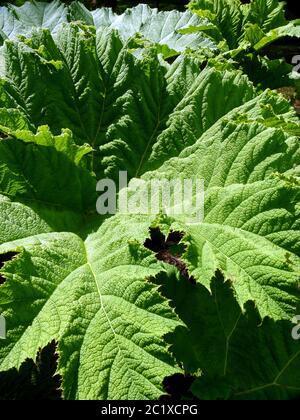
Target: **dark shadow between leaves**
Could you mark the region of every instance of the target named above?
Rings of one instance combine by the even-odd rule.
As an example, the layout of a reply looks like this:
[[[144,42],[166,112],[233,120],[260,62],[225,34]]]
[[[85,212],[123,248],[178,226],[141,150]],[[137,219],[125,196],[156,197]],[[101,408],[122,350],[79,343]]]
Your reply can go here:
[[[179,317],[188,328],[179,327],[165,338],[171,346],[171,350],[177,361],[183,368],[185,375],[193,375],[197,378],[192,383],[191,391],[196,398],[212,400],[241,399],[256,399],[285,400],[299,398],[300,392],[299,370],[300,366],[300,340],[292,339],[292,330],[295,325],[289,320],[274,320],[268,317],[262,320],[257,308],[253,301],[247,301],[242,309],[237,300],[233,283],[229,280],[225,280],[221,272],[217,271],[211,281],[210,290],[201,284],[191,285],[173,266],[168,273],[162,273],[153,280],[158,285],[163,296],[169,299]]]
[[[31,359],[26,359],[22,364],[19,370],[14,368],[0,374],[0,400],[57,400],[61,399],[61,393],[60,389],[61,379],[56,373],[58,355],[56,353],[56,342],[52,341],[45,347],[38,352],[36,362]]]
[[[185,245],[180,243],[184,236],[184,232],[174,231],[170,231],[167,237],[162,233],[159,227],[149,228],[150,238],[145,239],[144,245],[146,248],[154,252],[157,259],[164,262],[169,264],[175,266],[182,276],[185,279],[192,284],[196,284],[194,277],[189,275],[188,270],[185,263],[180,258],[187,247]]]
[[[3,268],[4,264],[9,261],[18,254],[14,252],[6,252],[8,253],[0,254],[0,269]],[[4,283],[6,279],[5,278],[4,276],[0,274],[0,285]]]

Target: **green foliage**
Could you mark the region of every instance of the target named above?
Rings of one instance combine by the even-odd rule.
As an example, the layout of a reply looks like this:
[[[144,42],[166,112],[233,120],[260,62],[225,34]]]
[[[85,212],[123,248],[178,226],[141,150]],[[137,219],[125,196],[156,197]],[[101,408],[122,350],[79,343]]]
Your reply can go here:
[[[299,20],[289,21],[285,18],[284,3],[274,0],[263,1],[255,0],[242,5],[239,0],[194,0],[189,3],[189,9],[193,12],[160,12],[145,5],[136,6],[124,12],[124,8],[114,8],[120,15],[107,8],[103,9],[89,10],[79,1],[63,3],[59,0],[55,0],[49,3],[33,1],[18,7],[14,6],[2,7],[0,17],[0,45],[6,38],[13,39],[21,34],[29,37],[33,26],[48,28],[55,34],[62,22],[81,21],[87,25],[94,25],[99,28],[117,29],[123,41],[135,36],[136,45],[148,48],[150,43],[159,43],[159,52],[169,59],[183,52],[200,54],[207,58],[214,56],[220,61],[223,57],[233,59],[237,68],[241,69],[257,84],[263,88],[268,87],[273,89],[285,86],[292,87],[300,94],[300,78],[291,65],[291,58],[300,53],[299,48],[293,47],[287,48],[273,47],[274,43],[283,42],[288,38],[294,40],[300,37]],[[278,61],[283,55],[289,63]]]
[[[0,341],[0,383],[26,383],[25,398],[36,395],[38,385],[46,398],[83,399],[156,399],[163,395],[165,378],[182,373],[195,379],[189,392],[199,399],[287,399],[299,397],[300,342],[292,338],[292,319],[299,311],[300,234],[299,215],[300,182],[299,118],[287,100],[276,92],[258,89],[232,60],[224,61],[229,50],[210,34],[226,38],[228,48],[244,30],[241,21],[247,15],[251,24],[264,9],[262,31],[282,23],[282,7],[272,0],[266,4],[256,1],[244,6],[242,15],[236,12],[236,1],[197,1],[206,12],[197,17],[190,12],[161,14],[141,5],[118,18],[109,11],[101,9],[91,13],[76,2],[67,8],[57,1],[50,4],[27,3],[16,15],[6,8],[0,10],[0,24],[3,43],[0,53],[0,251],[1,261],[0,310],[7,322],[7,338]],[[158,214],[150,215],[141,207],[140,214],[96,215],[96,181],[106,176],[116,179],[120,170],[127,170],[131,182],[127,191],[132,194],[136,178],[144,181],[137,189],[141,197],[150,192],[152,180],[203,179],[205,188],[204,219],[201,223],[190,223],[192,212],[185,209],[181,215],[173,215],[174,200]],[[17,387],[3,394],[5,398],[19,398],[23,395]],[[275,74],[278,62],[272,70],[263,59],[259,64]],[[49,343],[57,361],[47,358]],[[44,389],[45,381],[56,392],[48,394]],[[192,33],[201,24],[205,34]],[[217,44],[222,55],[215,58]]]
[[[283,61],[269,59],[269,49],[270,45],[281,40],[300,38],[300,20],[288,21],[285,16],[284,7],[285,3],[274,0],[253,0],[249,3],[241,5],[239,0],[192,0],[188,7],[200,17],[206,17],[214,24],[216,29],[222,35],[215,37],[210,30],[210,36],[218,42],[226,58],[232,57],[240,68],[249,75],[252,80],[263,87],[277,88],[284,86],[292,86],[300,93],[299,75],[292,72],[294,66]],[[292,56],[300,53],[299,49],[288,51],[288,60]],[[202,31],[200,27],[195,27],[192,32]],[[279,58],[283,58],[279,52]]]
[[[189,8],[200,16],[207,16],[215,24],[222,34],[230,49],[238,48],[241,44],[245,43],[252,46],[258,50],[262,48],[268,43],[285,36],[298,36],[299,32],[298,21],[288,23],[284,14],[284,3],[277,0],[253,0],[248,4],[241,5],[240,0],[192,0],[189,5]]]

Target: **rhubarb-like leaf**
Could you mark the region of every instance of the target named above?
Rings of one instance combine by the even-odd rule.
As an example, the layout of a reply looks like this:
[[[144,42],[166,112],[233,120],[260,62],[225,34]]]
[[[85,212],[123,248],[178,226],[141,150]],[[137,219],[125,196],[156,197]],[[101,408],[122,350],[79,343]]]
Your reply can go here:
[[[59,0],[55,0],[50,3],[34,1],[25,3],[25,4],[19,7],[13,5],[3,6],[0,9],[0,45],[6,38],[14,39],[19,35],[24,34],[29,34],[34,27],[39,27],[46,28],[54,32],[55,32],[61,23],[67,21],[67,11],[64,5]]]
[[[298,139],[283,134],[281,130],[269,128],[261,124],[251,123],[236,123],[230,122],[219,123],[200,138],[196,145],[184,151],[181,157],[168,160],[159,170],[144,175],[147,180],[186,178],[203,179],[205,188],[204,222],[185,224],[190,220],[191,214],[182,217],[177,229],[187,233],[186,243],[188,248],[183,257],[191,275],[199,282],[209,287],[209,283],[216,269],[221,268],[227,277],[232,279],[237,298],[241,305],[249,300],[253,300],[262,316],[269,315],[276,319],[288,318],[294,313],[300,293],[297,288],[299,272],[299,183],[296,178],[286,175],[280,176],[279,172],[290,174],[297,174],[299,166],[299,150]]]
[[[244,399],[262,400],[275,399],[293,399],[299,396],[300,385],[298,372],[300,364],[300,346],[298,341],[292,338],[292,331],[295,326],[290,320],[276,322],[266,317],[262,322],[253,303],[249,302],[242,308],[237,304],[234,288],[234,281],[229,280],[225,282],[221,273],[217,272],[210,284],[211,294],[203,286],[190,284],[183,278],[170,273],[168,277],[161,277],[159,283],[162,284],[164,294],[173,301],[179,315],[189,327],[189,332],[179,331],[173,340],[173,350],[180,359],[184,361],[186,371],[194,374],[197,378],[194,382],[191,389],[194,395],[201,399]]]
[[[245,18],[245,13],[244,11],[246,6],[242,5],[238,0],[194,0],[189,3],[189,8],[199,16],[202,17],[207,17],[220,31],[230,49],[236,48],[241,37]]]
[[[39,349],[54,339],[59,342],[59,372],[63,379],[63,393],[65,398],[94,399],[153,399],[161,395],[163,378],[179,371],[162,338],[180,324],[175,315],[153,285],[147,283],[146,278],[157,275],[162,269],[150,252],[140,252],[138,245],[130,244],[130,238],[143,239],[144,224],[132,223],[130,228],[124,219],[120,226],[119,219],[111,220],[108,225],[104,224],[98,233],[90,236],[84,241],[75,234],[63,233],[34,234],[0,245],[0,252],[13,247],[19,254],[0,271],[7,281],[1,288],[1,313],[6,317],[8,328],[8,339],[1,343],[0,352],[1,357],[0,370],[6,370],[19,365],[27,358],[34,358]]]
[[[47,127],[40,127],[39,132],[35,135],[28,131],[11,132],[6,139],[0,140],[0,193],[13,201],[27,205],[32,210],[38,214],[55,230],[78,230],[86,216],[95,209],[96,189],[96,180],[85,167],[86,154],[91,152],[88,146],[75,146],[70,131],[66,130],[59,136],[53,136]],[[15,216],[9,212],[9,201],[5,200],[1,204],[1,219],[4,226],[2,237],[2,242],[15,223],[11,224]],[[17,223],[19,230],[25,228],[27,216]],[[17,214],[27,211],[19,205],[16,209]],[[11,204],[13,208],[16,204]]]
[[[274,29],[269,32],[266,33],[254,46],[255,50],[259,50],[264,48],[275,41],[280,40],[280,39],[289,37],[296,38],[300,38],[300,20],[293,22],[291,22],[285,25]]]
[[[54,0],[50,3],[34,1],[26,2],[22,7],[10,6],[0,8],[0,44],[7,38],[14,39],[19,35],[30,35],[33,28],[42,28],[49,29],[54,35],[63,22],[80,21],[88,25],[94,25],[98,28],[105,29],[114,29],[118,30],[123,40],[140,34],[144,39],[161,45],[165,45],[177,53],[189,48],[195,49],[201,47],[216,50],[217,46],[211,39],[204,34],[181,34],[180,29],[200,25],[208,27],[213,25],[206,19],[200,18],[188,11],[184,12],[173,11],[161,12],[144,4],[128,9],[121,15],[115,14],[110,8],[103,8],[90,12],[81,3],[74,1],[70,6],[66,6],[58,0]]]
[[[160,47],[149,46],[138,52],[139,39],[124,41],[114,29],[97,28],[79,23],[65,23],[52,34],[47,29],[36,29],[31,36],[4,42],[5,61],[1,63],[0,99],[0,249],[1,261],[0,314],[5,317],[7,338],[0,341],[0,371],[8,372],[21,367],[28,358],[35,361],[42,349],[54,341],[57,345],[57,372],[61,377],[62,396],[66,399],[158,399],[163,393],[164,378],[182,372],[198,375],[192,389],[199,398],[293,398],[299,395],[299,381],[296,375],[299,359],[299,341],[290,339],[291,320],[299,307],[300,238],[299,219],[300,175],[299,120],[288,101],[269,89],[260,94],[248,79],[230,63],[204,62],[201,56],[182,54],[170,65],[159,55]],[[96,210],[96,181],[107,175],[114,179],[125,169],[132,183],[117,196],[120,204],[124,193],[140,206],[136,213],[117,208],[117,214],[97,215]],[[171,191],[169,200],[162,199],[153,213],[148,209],[152,181],[184,179],[204,182],[204,201],[191,208],[185,195],[178,203],[178,191]],[[251,357],[247,360],[247,351],[251,346]],[[201,190],[194,198],[203,197]],[[159,197],[158,187],[153,194]],[[224,280],[218,280],[221,271]]]
[[[192,142],[169,142],[167,149],[159,146],[167,138],[171,139],[170,131],[185,127],[187,123],[181,124],[182,119],[188,122],[190,127],[194,127],[194,141],[217,120],[235,107],[255,98],[255,89],[244,75],[234,72],[224,72],[213,69],[200,70],[198,60],[193,58],[180,57],[171,65],[157,58],[157,49],[151,49],[140,58],[135,58],[128,49],[131,45],[123,43],[115,32],[98,30],[96,35],[88,28],[82,29],[79,25],[71,24],[62,28],[57,34],[55,42],[48,31],[38,31],[29,39],[17,42],[10,41],[5,43],[6,71],[2,80],[0,106],[20,113],[20,121],[25,120],[34,127],[44,124],[48,125],[53,133],[59,134],[62,128],[67,127],[72,130],[76,144],[89,143],[96,151],[91,162],[91,169],[98,173],[116,177],[119,170],[127,170],[130,177],[139,176],[147,170],[156,168],[168,157]],[[15,128],[15,124],[10,124],[5,113],[0,125]],[[215,96],[221,92],[216,107]],[[166,126],[169,130],[164,134]],[[41,91],[48,93],[41,95]]]
[[[295,37],[299,37],[297,26],[297,21],[288,23],[284,15],[284,3],[277,0],[253,0],[248,4],[241,5],[240,1],[236,0],[192,0],[188,7],[199,16],[208,18],[222,34],[230,50],[233,50],[243,45],[246,41],[252,45],[257,50],[285,36]]]

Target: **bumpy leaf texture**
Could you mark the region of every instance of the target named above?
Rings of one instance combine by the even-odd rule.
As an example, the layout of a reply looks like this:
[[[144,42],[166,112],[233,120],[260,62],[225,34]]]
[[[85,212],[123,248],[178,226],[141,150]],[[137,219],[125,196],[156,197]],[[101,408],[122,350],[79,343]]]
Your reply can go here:
[[[284,37],[299,37],[299,21],[293,21],[289,22],[285,19],[284,8],[284,3],[277,0],[252,0],[246,4],[241,4],[239,0],[192,0],[188,7],[200,17],[208,18],[217,28],[231,50],[235,49],[245,44],[259,50],[274,41]]]
[[[30,40],[14,41],[6,41],[4,48],[5,61],[2,93],[0,99],[4,126],[8,118],[15,120],[14,128],[36,128],[40,125],[47,124],[53,133],[58,135],[63,127],[71,128],[76,144],[89,143],[96,151],[89,166],[99,174],[102,171],[111,176],[120,170],[127,170],[130,177],[142,175],[146,170],[156,168],[165,159],[160,156],[165,151],[153,150],[155,143],[163,141],[165,128],[172,129],[183,109],[195,106],[200,116],[207,106],[211,107],[210,115],[200,120],[197,136],[207,129],[221,116],[244,101],[254,98],[255,93],[245,76],[238,73],[227,73],[223,82],[221,73],[213,69],[200,72],[198,60],[185,57],[180,57],[171,65],[157,59],[157,52],[153,48],[137,59],[129,50],[130,42],[124,44],[115,31],[98,30],[96,36],[90,28],[82,29],[74,24],[69,24],[60,29],[55,43],[48,30],[36,32]],[[212,106],[214,99],[223,83],[224,87],[218,106]],[[187,146],[183,141],[180,148]]]
[[[144,4],[128,9],[121,15],[116,14],[109,8],[102,8],[90,11],[83,5],[76,1],[67,6],[58,0],[54,0],[50,3],[33,1],[19,7],[12,5],[0,7],[0,40],[2,44],[6,38],[15,39],[19,34],[29,35],[34,27],[40,27],[48,29],[55,35],[63,22],[79,21],[88,25],[93,25],[97,28],[117,29],[124,41],[138,34],[147,40],[167,47],[174,52],[181,52],[188,48],[194,49],[205,48],[217,50],[218,41],[225,41],[230,49],[238,48],[245,40],[249,41],[256,49],[260,49],[272,42],[283,37],[299,37],[299,21],[289,23],[284,17],[284,3],[274,0],[252,0],[249,4],[241,5],[240,0],[194,0],[190,2],[189,7],[193,13],[189,11],[181,12],[176,11],[160,12]]]
[[[248,302],[243,309],[237,304],[233,287],[233,282],[229,280],[225,282],[221,273],[217,272],[210,284],[211,294],[201,285],[194,286],[173,272],[168,277],[160,280],[164,282],[164,292],[175,304],[178,312],[189,328],[189,332],[177,331],[176,339],[172,339],[174,352],[184,363],[186,370],[196,372],[200,365],[203,369],[203,374],[194,381],[192,388],[194,395],[201,399],[293,399],[299,397],[299,378],[300,354],[299,343],[291,338],[289,321],[275,321],[267,317],[262,322],[252,301]],[[190,305],[185,305],[188,299]]]
[[[198,376],[191,390],[200,398],[287,398],[299,396],[299,378],[296,374],[299,365],[300,343],[291,337],[292,319],[299,305],[299,191],[299,120],[284,97],[268,90],[259,95],[255,88],[241,72],[201,65],[197,58],[181,55],[171,65],[159,57],[155,45],[140,55],[133,54],[136,44],[132,39],[125,41],[115,30],[65,23],[52,35],[49,29],[35,30],[31,37],[5,41],[0,93],[0,255],[13,257],[1,267],[0,310],[7,322],[7,339],[0,342],[0,370],[4,372],[20,367],[27,358],[33,359],[50,342],[57,341],[58,367],[63,397],[67,399],[155,399],[162,395],[164,378],[183,371]],[[116,178],[120,170],[128,170],[130,195],[137,177],[144,182],[137,188],[142,197],[148,192],[153,180],[203,178],[205,190],[204,221],[190,224],[191,211],[174,214],[175,200],[163,205],[159,214],[149,215],[141,199],[140,214],[124,214],[102,217],[96,214],[96,181],[105,175]],[[159,244],[152,244],[151,233],[158,232]]]
[[[8,38],[13,39],[22,34],[30,34],[33,27],[40,27],[48,29],[55,34],[63,22],[80,21],[88,25],[94,25],[98,28],[105,28],[118,30],[123,40],[139,34],[144,38],[150,41],[167,46],[171,49],[180,52],[187,48],[198,48],[199,46],[212,49],[216,49],[215,43],[208,37],[202,34],[193,34],[183,35],[178,32],[181,29],[191,26],[202,25],[205,27],[212,27],[211,23],[206,19],[199,18],[189,11],[183,12],[174,11],[166,12],[160,12],[156,9],[151,9],[148,5],[142,4],[127,10],[121,15],[116,14],[109,8],[102,8],[91,12],[83,5],[79,2],[73,2],[70,6],[66,6],[58,0],[55,0],[50,3],[33,1],[34,2],[26,2],[23,6],[19,7],[12,5],[4,6],[0,8],[0,42]]]

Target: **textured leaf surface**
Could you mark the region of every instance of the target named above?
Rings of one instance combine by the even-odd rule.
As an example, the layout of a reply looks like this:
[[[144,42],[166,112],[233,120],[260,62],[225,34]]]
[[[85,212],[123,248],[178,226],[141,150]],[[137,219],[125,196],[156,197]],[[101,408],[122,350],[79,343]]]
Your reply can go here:
[[[202,34],[181,34],[180,30],[194,25],[211,26],[208,20],[199,18],[190,12],[179,12],[175,10],[168,12],[158,12],[157,9],[151,9],[146,5],[142,4],[127,10],[123,15],[119,16],[113,13],[108,9],[99,9],[93,12],[92,11],[94,23],[96,27],[109,27],[118,30],[124,39],[139,33],[145,38],[153,42],[166,45],[170,48],[176,51],[182,51],[188,48],[194,49],[200,47],[212,49],[216,49],[216,46],[211,39]]]
[[[293,170],[299,165],[299,147],[297,138],[285,136],[281,131],[258,124],[224,122],[215,126],[200,138],[196,144],[182,153],[184,157],[174,158],[167,162],[157,171],[144,175],[148,179],[173,179],[181,176],[186,179],[191,177],[205,180],[205,198],[204,221],[176,228],[188,233],[187,243],[189,247],[184,257],[191,275],[200,282],[208,286],[215,270],[220,267],[230,279],[234,279],[234,287],[238,300],[242,304],[249,300],[254,300],[262,316],[270,315],[276,319],[288,318],[293,313],[299,294],[297,287],[299,272],[299,206],[299,187],[296,181],[282,179],[274,173]],[[183,223],[189,219],[183,217]]]
[[[206,17],[213,22],[215,26],[219,29],[229,48],[232,49],[237,47],[240,38],[242,34],[243,25],[245,20],[245,15],[244,11],[246,6],[242,5],[238,0],[196,0],[189,3],[189,8],[199,16],[202,17]]]
[[[68,398],[91,399],[131,399],[156,398],[161,394],[162,378],[178,371],[162,339],[165,334],[173,330],[179,323],[167,304],[151,284],[144,281],[146,277],[155,276],[161,269],[153,257],[146,254],[138,256],[130,248],[128,242],[132,233],[117,221],[104,225],[98,234],[90,236],[84,243],[76,234],[66,233],[37,234],[0,245],[0,253],[11,247],[21,253],[1,270],[7,281],[1,288],[1,311],[6,318],[9,326],[9,337],[1,347],[1,371],[20,365],[27,357],[34,358],[39,348],[53,339],[59,341],[59,372],[63,377],[64,396]],[[132,225],[136,240],[143,225]]]
[[[156,50],[151,50],[140,58],[135,58],[127,48],[131,45],[123,44],[116,32],[98,30],[96,35],[90,30],[71,24],[61,29],[57,34],[55,43],[48,31],[37,31],[31,39],[20,42],[9,41],[5,45],[6,69],[2,82],[0,106],[21,113],[17,123],[11,124],[4,112],[0,124],[14,128],[25,121],[37,128],[40,124],[48,124],[52,132],[58,135],[63,127],[71,129],[77,144],[89,143],[96,151],[91,162],[91,168],[99,174],[103,172],[114,177],[119,170],[127,170],[130,177],[139,176],[147,170],[157,168],[168,157],[181,150],[192,142],[171,140],[179,135],[184,138],[185,134],[177,134],[177,130],[195,130],[193,142],[218,119],[232,109],[255,97],[255,90],[247,78],[236,72],[221,72],[213,69],[201,71],[196,58],[180,57],[171,65],[157,59]],[[216,107],[214,96],[222,91]],[[41,90],[48,94],[40,95]]]
[[[161,278],[159,283],[163,283],[164,294],[173,301],[179,314],[189,328],[189,333],[178,331],[177,340],[173,344],[173,349],[177,355],[183,359],[187,371],[198,373],[198,377],[191,388],[194,395],[201,399],[256,399],[260,400],[277,399],[292,399],[299,396],[299,380],[300,344],[290,336],[294,325],[289,321],[274,321],[268,318],[261,321],[253,304],[249,302],[242,309],[237,303],[234,291],[234,280],[225,282],[220,272],[212,279],[210,287],[211,295],[204,287],[191,285],[182,278],[175,279],[174,273],[170,273],[168,278]],[[198,308],[196,314],[194,308]]]
[[[87,213],[94,209],[95,197],[95,188],[96,182],[94,178],[86,169],[84,163],[86,154],[90,152],[90,148],[83,146],[75,146],[70,132],[66,130],[59,136],[54,137],[47,127],[41,127],[36,135],[28,131],[13,132],[8,138],[1,141],[0,146],[1,161],[0,166],[0,192],[8,198],[2,202],[1,219],[6,227],[2,234],[2,240],[11,229],[10,220],[14,218],[10,211],[4,209],[9,207],[8,199],[20,203],[16,208],[17,213],[22,212],[21,203],[27,205],[44,219],[55,230],[73,230],[78,231]]]
[[[290,340],[290,321],[299,306],[299,167],[299,121],[287,101],[270,90],[260,94],[243,74],[222,63],[213,68],[213,60],[204,68],[202,60],[182,55],[170,65],[157,55],[159,48],[151,46],[146,53],[134,55],[136,40],[123,41],[115,31],[72,23],[63,25],[53,38],[48,29],[35,31],[31,37],[5,41],[5,57],[0,87],[0,254],[3,258],[1,265],[0,312],[6,317],[8,337],[0,342],[0,371],[19,368],[27,358],[35,359],[41,349],[54,340],[58,343],[58,372],[62,378],[62,392],[65,399],[155,399],[163,395],[163,378],[181,371],[180,366],[193,373],[203,373],[194,385],[195,395],[205,398],[251,397],[290,398],[299,395],[298,365],[299,343]],[[105,174],[116,177],[118,170],[129,171],[131,195],[137,177],[144,181],[139,191],[148,192],[152,180],[187,178],[203,179],[205,188],[204,219],[202,223],[191,223],[192,210],[173,215],[174,203],[163,203],[160,214],[149,215],[142,207],[139,215],[118,213],[114,216],[99,217],[95,212],[95,181]],[[197,290],[188,305],[170,270],[175,270]],[[162,250],[147,246],[153,228],[167,237],[177,235],[178,241],[161,241]],[[220,269],[227,282],[211,280]],[[246,350],[254,342],[251,358],[246,360]],[[159,288],[161,277],[169,282]],[[177,338],[185,333],[186,342]],[[251,371],[252,358],[256,364]]]
[[[142,4],[127,10],[121,15],[115,14],[110,8],[103,8],[90,12],[81,3],[73,2],[70,6],[66,6],[58,0],[55,0],[50,3],[33,1],[34,2],[27,2],[21,7],[10,5],[6,7],[4,6],[0,8],[0,42],[7,38],[12,39],[16,38],[19,34],[29,35],[33,28],[47,28],[55,35],[62,22],[81,21],[88,25],[94,25],[98,28],[106,28],[117,29],[120,33],[123,40],[139,34],[148,40],[162,45],[166,45],[173,50],[180,52],[188,48],[196,49],[200,46],[211,49],[216,49],[216,44],[208,37],[203,34],[180,34],[179,30],[187,27],[196,25],[211,26],[210,22],[206,19],[199,18],[188,11],[184,12],[173,11],[165,12],[160,12],[156,9],[151,9],[148,5]]]
[[[247,20],[253,24],[256,24],[265,32],[277,27],[284,25],[286,23],[284,7],[284,3],[277,0],[252,0],[249,6],[245,6],[247,11]]]
[[[50,3],[33,1],[34,2],[26,2],[23,6],[19,7],[12,5],[4,6],[0,8],[0,41],[10,37],[12,39],[21,34],[29,34],[33,27],[40,27],[47,28],[54,32],[55,32],[61,23],[67,21],[67,11],[64,5],[58,1],[56,0]]]
[[[294,24],[294,22],[290,22],[289,24],[282,26],[272,30],[265,35],[254,47],[257,51],[267,46],[273,42],[280,39],[288,37],[296,38],[300,38],[300,21],[296,21]]]
[[[298,31],[292,22],[288,24],[284,14],[284,3],[277,0],[253,0],[248,4],[242,4],[236,0],[192,0],[188,7],[200,17],[206,17],[218,28],[227,44],[230,49],[234,49],[244,45],[245,40],[250,41],[251,45],[258,49],[284,36],[298,37]]]

